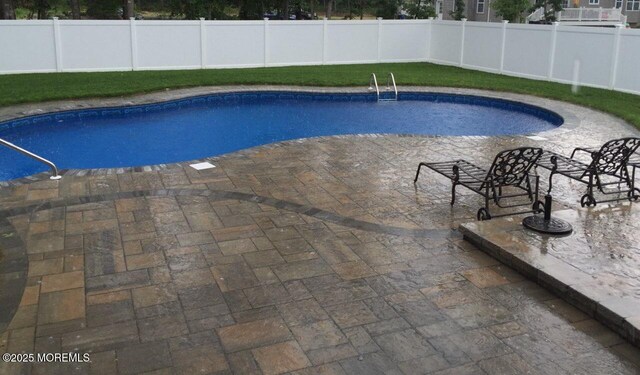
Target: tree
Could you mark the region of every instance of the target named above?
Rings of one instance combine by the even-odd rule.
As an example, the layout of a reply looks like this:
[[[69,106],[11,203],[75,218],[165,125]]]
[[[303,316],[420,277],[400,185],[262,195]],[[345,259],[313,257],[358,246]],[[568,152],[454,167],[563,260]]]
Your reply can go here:
[[[530,5],[529,0],[493,0],[492,6],[494,10],[498,16],[502,17],[503,20],[507,20],[511,22],[519,22],[524,19],[524,13],[529,9]]]
[[[260,0],[241,0],[239,7],[239,18],[246,20],[259,20],[263,18],[264,14],[264,3]]]
[[[80,9],[80,0],[69,0],[69,4],[71,9],[72,18],[75,19],[79,19],[81,18]]]
[[[13,0],[0,0],[0,19],[16,19],[15,10],[13,3]]]
[[[88,0],[87,14],[92,18],[97,19],[116,19],[120,18],[119,9],[123,3],[119,0]]]
[[[334,0],[327,0],[326,2],[325,15],[327,19],[331,19],[331,14],[334,2]]]
[[[460,20],[466,17],[465,14],[465,4],[464,0],[455,0],[454,5],[454,10],[449,13],[451,17],[455,20]]]
[[[544,8],[545,13],[544,18],[547,22],[554,22],[557,20],[556,13],[562,11],[563,7],[562,6],[562,0],[536,0],[534,6],[529,9],[530,13],[541,7]]]
[[[122,18],[125,19],[125,20],[135,16],[134,13],[134,0],[123,0],[122,9]]]
[[[37,18],[40,19],[47,19],[48,17],[48,13],[51,8],[50,3],[46,0],[35,0],[32,5],[32,12],[37,14]]]
[[[212,19],[223,19],[227,18],[224,12],[224,10],[226,3],[222,0],[173,0],[170,5],[172,13],[175,15],[183,15],[185,19],[194,19],[201,18]]]
[[[412,18],[417,19],[426,19],[430,17],[435,17],[436,13],[435,9],[430,2],[423,2],[423,0],[418,0],[414,4],[410,5],[407,10],[409,14]]]
[[[376,11],[376,17],[380,17],[386,19],[392,19],[396,18],[400,4],[398,0],[378,0],[376,6],[377,4]]]
[[[353,2],[355,12],[359,17],[362,21],[364,15],[365,7],[368,5],[366,0],[355,0],[354,4]]]

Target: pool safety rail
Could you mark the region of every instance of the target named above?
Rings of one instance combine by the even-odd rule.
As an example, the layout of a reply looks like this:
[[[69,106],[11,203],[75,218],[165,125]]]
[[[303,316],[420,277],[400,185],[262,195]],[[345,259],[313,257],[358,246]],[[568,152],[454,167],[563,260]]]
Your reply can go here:
[[[380,100],[380,96],[379,87],[377,81],[377,79],[375,73],[372,73],[370,79],[369,86],[369,90],[371,91],[375,89],[377,98],[377,100]]]
[[[392,85],[394,93],[394,98],[392,99],[386,99],[389,100],[393,100],[397,101],[398,96],[398,92],[395,80],[395,78],[392,72],[391,71],[388,75],[387,80],[386,90],[389,91],[391,90],[391,85]]]
[[[20,153],[24,155],[32,158],[42,163],[47,165],[51,170],[53,175],[49,179],[55,180],[62,179],[58,172],[58,169],[54,163],[29,151],[22,148],[1,138],[0,139],[0,144],[1,144]]]
[[[390,92],[393,87],[393,93],[394,95],[390,98],[381,98],[380,92],[376,75],[372,72],[369,84],[369,90],[372,91],[375,89],[376,95],[378,101],[397,101],[398,97],[398,92],[396,84],[394,75],[390,72],[387,77],[386,92]]]

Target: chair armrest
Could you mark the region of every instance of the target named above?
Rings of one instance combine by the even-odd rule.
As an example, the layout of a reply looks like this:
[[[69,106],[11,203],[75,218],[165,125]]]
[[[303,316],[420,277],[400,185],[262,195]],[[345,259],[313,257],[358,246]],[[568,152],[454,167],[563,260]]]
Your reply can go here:
[[[595,153],[599,150],[597,150],[592,148],[588,148],[576,147],[572,152],[570,158],[573,159],[575,154],[579,151],[587,153],[593,158]]]

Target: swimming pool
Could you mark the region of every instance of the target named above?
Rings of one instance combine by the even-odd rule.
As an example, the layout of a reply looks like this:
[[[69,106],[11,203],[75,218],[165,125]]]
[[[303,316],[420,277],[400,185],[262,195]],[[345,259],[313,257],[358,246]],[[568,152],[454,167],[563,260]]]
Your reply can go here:
[[[546,109],[517,102],[475,96],[432,93],[400,93],[397,102],[377,102],[374,94],[327,94],[277,91],[279,92],[244,92],[215,94],[153,104],[61,112],[22,118],[0,123],[0,137],[53,161],[62,169],[117,168],[170,163],[204,158],[268,143],[307,137],[372,133],[382,133],[456,136],[461,135],[501,135],[530,134],[555,128],[563,123],[562,117]],[[12,150],[0,148],[0,182],[30,175],[47,170],[45,166]]]

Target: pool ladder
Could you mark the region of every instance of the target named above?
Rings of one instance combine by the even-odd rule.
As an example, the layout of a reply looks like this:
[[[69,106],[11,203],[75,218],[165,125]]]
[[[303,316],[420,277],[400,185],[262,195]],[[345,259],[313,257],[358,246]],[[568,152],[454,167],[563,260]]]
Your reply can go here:
[[[24,155],[32,158],[42,163],[47,165],[51,170],[53,175],[49,179],[55,180],[62,179],[58,172],[58,169],[54,163],[33,153],[5,140],[0,137],[0,144],[5,146],[18,152]]]
[[[386,88],[385,92],[389,92],[393,87],[393,97],[389,98],[381,98],[380,92],[377,80],[376,74],[372,72],[369,84],[369,90],[372,91],[375,89],[376,95],[378,101],[397,101],[398,96],[398,92],[396,84],[394,75],[390,72],[387,77],[387,81]]]

